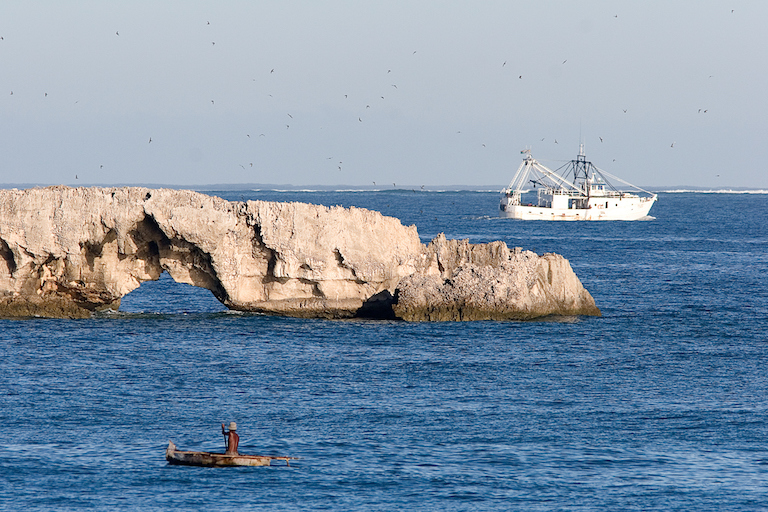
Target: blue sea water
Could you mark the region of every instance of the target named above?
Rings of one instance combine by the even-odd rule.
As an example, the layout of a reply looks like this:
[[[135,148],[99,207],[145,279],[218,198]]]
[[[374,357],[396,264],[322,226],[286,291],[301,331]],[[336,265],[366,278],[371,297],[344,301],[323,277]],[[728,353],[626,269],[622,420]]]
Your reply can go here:
[[[208,292],[163,279],[145,284],[124,298],[122,312],[84,320],[0,320],[0,508],[7,510],[402,510],[767,510],[768,498],[768,194],[662,193],[649,221],[574,223],[524,222],[496,218],[497,194],[482,192],[428,192],[399,190],[372,192],[300,192],[248,191],[214,193],[230,200],[259,199],[367,207],[416,225],[425,243],[438,233],[475,242],[503,240],[510,246],[565,255],[602,310],[604,316],[523,322],[424,323],[306,320],[227,312]],[[301,457],[290,466],[214,469],[167,465],[163,455],[169,439],[182,449],[223,451],[220,423],[238,421],[242,452]]]

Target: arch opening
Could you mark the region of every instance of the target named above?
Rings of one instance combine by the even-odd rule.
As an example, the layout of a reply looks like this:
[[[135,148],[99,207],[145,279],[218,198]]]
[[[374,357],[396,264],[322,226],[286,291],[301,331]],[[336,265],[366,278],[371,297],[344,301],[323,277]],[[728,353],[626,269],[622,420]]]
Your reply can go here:
[[[184,283],[176,282],[167,271],[163,271],[157,280],[144,282],[136,289],[122,297],[119,311],[126,313],[179,314],[192,313],[212,313],[223,312],[229,310],[215,296],[213,292],[207,289]]]

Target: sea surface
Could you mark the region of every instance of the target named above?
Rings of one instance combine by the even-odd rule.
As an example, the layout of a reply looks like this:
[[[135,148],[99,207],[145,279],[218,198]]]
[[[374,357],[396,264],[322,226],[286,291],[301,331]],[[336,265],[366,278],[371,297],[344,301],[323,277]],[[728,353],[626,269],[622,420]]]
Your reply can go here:
[[[529,222],[497,219],[498,194],[486,192],[360,191],[242,191],[209,192],[231,200],[258,199],[366,207],[416,225],[425,243],[439,233],[476,242],[503,240],[511,247],[564,254],[601,309],[604,316],[520,322],[425,323],[307,320],[227,312],[208,291],[173,282],[165,276],[125,296],[120,312],[83,320],[0,320],[0,509],[7,510],[640,510],[768,510],[768,194],[661,193],[650,220],[634,222]],[[211,469],[167,465],[163,454],[170,439],[181,449],[224,451],[220,423],[238,422],[242,453],[301,457],[289,466]]]

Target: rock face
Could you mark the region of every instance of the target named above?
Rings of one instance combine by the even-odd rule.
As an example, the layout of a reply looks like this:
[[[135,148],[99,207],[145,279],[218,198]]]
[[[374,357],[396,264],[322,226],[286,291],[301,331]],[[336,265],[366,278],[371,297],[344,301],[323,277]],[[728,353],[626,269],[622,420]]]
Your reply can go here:
[[[594,302],[563,257],[509,250],[503,242],[475,245],[438,237],[428,246],[421,245],[415,226],[405,227],[398,220],[366,209],[257,201],[233,202],[190,191],[137,188],[72,188],[60,186],[25,190],[0,190],[0,317],[87,317],[94,311],[118,308],[121,297],[165,271],[176,281],[206,288],[230,309],[305,317],[341,318],[359,316],[413,320],[456,320],[529,318],[551,314],[600,314]]]

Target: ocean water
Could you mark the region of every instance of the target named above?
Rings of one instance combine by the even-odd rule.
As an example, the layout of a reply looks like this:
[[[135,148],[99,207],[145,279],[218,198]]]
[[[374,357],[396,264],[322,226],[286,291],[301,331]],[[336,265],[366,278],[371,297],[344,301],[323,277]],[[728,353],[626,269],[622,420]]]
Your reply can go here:
[[[768,194],[662,193],[649,221],[592,223],[523,222],[496,218],[498,194],[482,192],[430,192],[396,190],[372,192],[310,192],[247,191],[214,193],[231,200],[257,199],[352,205],[378,210],[416,225],[425,242],[440,232],[477,243],[500,239],[513,247],[564,254],[602,311],[601,318],[565,318],[526,322],[425,323],[306,320],[227,312],[207,291],[179,284],[165,277],[125,296],[121,312],[85,320],[0,320],[0,507],[4,510],[169,510],[767,510],[768,498]],[[223,451],[220,423],[238,421],[242,453],[301,457],[289,466],[220,469],[168,466],[163,455],[169,439],[181,449]]]

